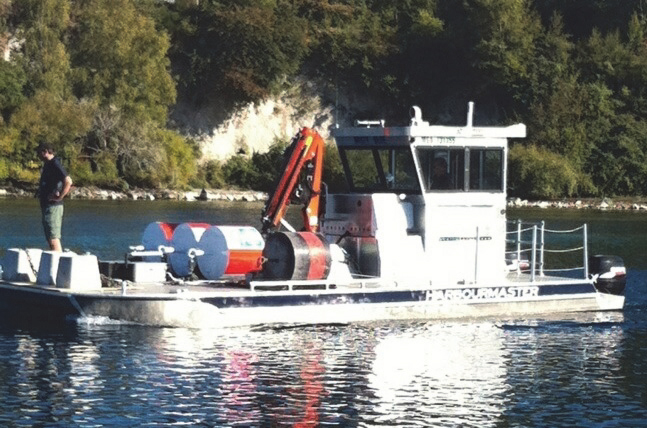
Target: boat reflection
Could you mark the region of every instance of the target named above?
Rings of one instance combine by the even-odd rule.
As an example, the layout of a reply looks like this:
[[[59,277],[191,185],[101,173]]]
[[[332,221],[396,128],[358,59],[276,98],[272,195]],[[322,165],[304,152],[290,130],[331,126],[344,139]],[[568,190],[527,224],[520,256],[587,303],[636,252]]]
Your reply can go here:
[[[142,423],[167,426],[181,423],[208,426],[455,426],[551,426],[569,414],[573,425],[585,426],[596,423],[596,413],[612,410],[595,408],[603,395],[624,390],[617,382],[632,357],[626,355],[622,314],[578,314],[568,319],[504,320],[477,320],[470,322],[442,322],[357,324],[342,326],[310,326],[282,329],[163,329],[96,323],[79,324],[76,334],[54,335],[16,334],[12,341],[3,341],[4,355],[0,372],[0,382],[13,401],[5,400],[6,414],[31,423],[49,421],[54,423],[130,425]],[[574,413],[573,405],[587,411]]]

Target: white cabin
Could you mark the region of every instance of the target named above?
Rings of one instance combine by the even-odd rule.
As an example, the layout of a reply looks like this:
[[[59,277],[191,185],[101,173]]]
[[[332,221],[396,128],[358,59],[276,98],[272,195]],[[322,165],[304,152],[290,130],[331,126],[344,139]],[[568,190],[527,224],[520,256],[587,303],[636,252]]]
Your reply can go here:
[[[424,284],[438,285],[492,283],[501,281],[506,274],[505,258],[506,236],[506,163],[509,138],[525,138],[527,129],[523,123],[505,127],[473,127],[472,122],[472,103],[470,103],[467,125],[463,127],[435,126],[423,121],[419,107],[413,107],[409,127],[385,127],[383,122],[358,122],[355,127],[336,129],[334,133],[350,192],[328,196],[321,232],[332,242],[337,242],[348,253],[355,276],[414,281]]]

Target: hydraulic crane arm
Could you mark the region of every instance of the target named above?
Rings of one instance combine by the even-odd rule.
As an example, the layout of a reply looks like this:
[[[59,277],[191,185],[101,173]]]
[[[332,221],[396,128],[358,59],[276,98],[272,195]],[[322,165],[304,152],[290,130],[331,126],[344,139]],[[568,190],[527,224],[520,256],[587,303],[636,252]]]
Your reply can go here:
[[[274,191],[270,196],[263,210],[262,216],[263,234],[276,227],[281,221],[291,200],[300,200],[304,205],[302,212],[304,231],[317,232],[319,227],[319,209],[322,183],[321,181],[323,166],[324,142],[320,135],[315,131],[309,128],[303,128],[293,139],[288,150],[288,155],[283,172]],[[305,176],[305,188],[301,187],[300,178],[303,171]]]

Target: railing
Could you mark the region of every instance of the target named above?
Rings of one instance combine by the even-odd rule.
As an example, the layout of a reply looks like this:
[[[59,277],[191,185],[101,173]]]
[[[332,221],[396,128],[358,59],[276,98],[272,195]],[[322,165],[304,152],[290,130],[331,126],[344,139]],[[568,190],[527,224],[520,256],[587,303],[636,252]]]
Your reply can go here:
[[[537,275],[544,277],[546,273],[571,272],[583,271],[584,278],[588,278],[588,240],[586,224],[570,230],[556,230],[546,229],[544,221],[534,223],[517,220],[508,222],[506,260],[518,274],[525,273],[530,275],[533,282]],[[575,253],[582,252],[582,266],[549,269],[545,267],[545,255],[577,254]],[[554,235],[574,235],[582,233],[581,244],[575,247],[554,246],[546,247],[547,236]],[[558,240],[550,240],[554,243]]]

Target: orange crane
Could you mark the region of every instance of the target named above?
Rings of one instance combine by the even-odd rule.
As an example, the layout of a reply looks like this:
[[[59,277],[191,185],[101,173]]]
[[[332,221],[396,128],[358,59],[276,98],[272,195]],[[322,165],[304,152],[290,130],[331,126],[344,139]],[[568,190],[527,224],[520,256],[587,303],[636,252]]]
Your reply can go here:
[[[274,191],[268,199],[262,213],[262,231],[264,235],[272,229],[277,228],[284,216],[290,201],[298,201],[304,204],[302,212],[304,231],[317,233],[319,226],[319,214],[321,197],[324,144],[322,137],[314,130],[304,127],[293,139],[288,149],[288,155],[284,167],[284,171]],[[301,179],[302,171],[305,176]]]

